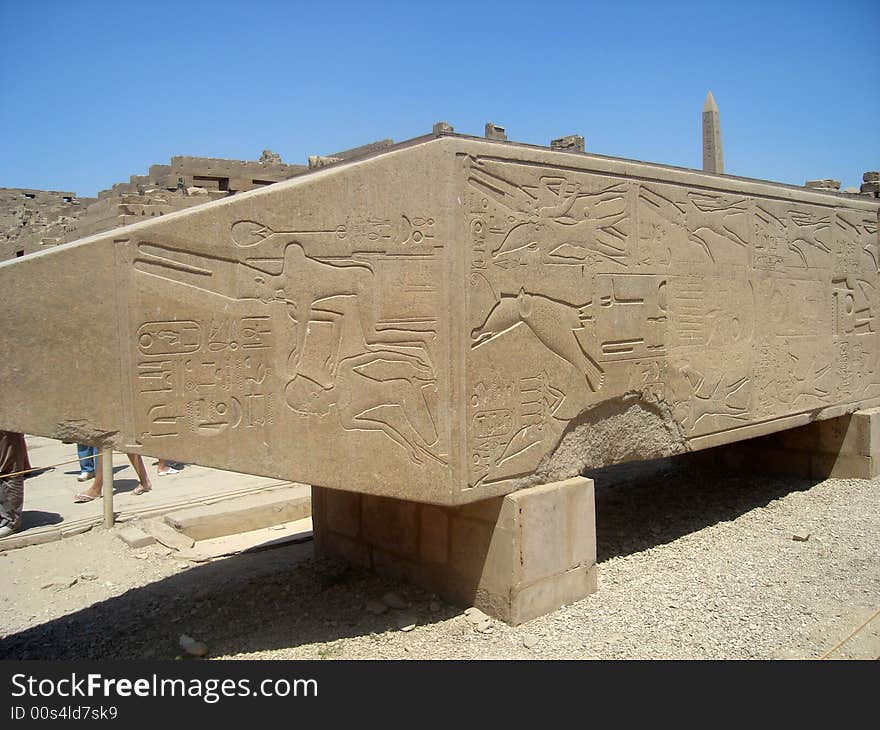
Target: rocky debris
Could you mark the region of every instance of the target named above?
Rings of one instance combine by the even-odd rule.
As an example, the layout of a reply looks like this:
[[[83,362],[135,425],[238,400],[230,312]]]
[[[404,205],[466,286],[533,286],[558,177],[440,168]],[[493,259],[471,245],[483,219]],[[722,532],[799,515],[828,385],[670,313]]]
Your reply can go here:
[[[127,526],[117,530],[117,537],[124,542],[130,547],[135,549],[147,546],[156,543],[156,538],[135,526]]]
[[[206,644],[191,637],[185,634],[181,634],[179,640],[179,645],[188,655],[199,657],[205,657],[208,653],[208,648]]]
[[[469,607],[464,610],[463,615],[467,618],[469,622],[476,623],[480,621],[485,615],[481,610],[475,607]]]
[[[90,571],[86,571],[81,573],[79,577],[81,580],[90,581],[97,580],[98,576],[96,572]]]
[[[800,532],[792,535],[792,540],[798,542],[807,542],[810,538],[812,534],[804,532]]]
[[[533,634],[525,634],[522,638],[522,642],[524,647],[528,649],[534,649],[539,642],[539,637]]]
[[[258,161],[262,164],[282,164],[282,159],[280,155],[268,149],[264,149]]]
[[[838,191],[841,184],[840,180],[828,179],[818,179],[816,180],[807,180],[804,186],[811,189],[830,190]]]
[[[417,621],[415,616],[405,613],[401,613],[396,616],[395,621],[397,627],[400,631],[405,632],[411,631],[416,627]]]
[[[141,526],[145,532],[155,538],[156,541],[173,550],[182,550],[192,548],[195,543],[193,539],[171,527],[163,521],[159,520],[147,520],[141,523]]]
[[[494,629],[494,620],[476,607],[469,607],[464,613],[466,619],[473,627],[476,632],[483,634],[491,633]]]
[[[843,189],[842,192],[848,194],[859,194],[860,192],[860,188],[850,186]]]
[[[484,634],[488,634],[494,632],[494,623],[491,619],[487,617],[487,618],[474,626],[474,630],[479,633]]]
[[[222,636],[222,648],[212,638],[208,658],[313,660],[321,648],[332,647],[347,659],[698,659],[817,659],[845,638],[875,610],[880,574],[880,480],[832,479],[820,482],[724,472],[718,469],[651,471],[627,470],[624,483],[597,482],[599,592],[516,628],[495,620],[490,631],[479,633],[465,615],[444,603],[439,614],[428,613],[432,595],[359,569],[328,586],[319,582],[328,560],[314,557],[294,566],[290,546],[247,554],[180,573],[173,567],[178,558],[158,558],[159,544],[144,549],[145,561],[126,559],[134,554],[111,531],[98,528],[85,535],[0,554],[7,589],[0,597],[4,625],[0,651],[6,658],[63,659],[189,658],[173,639],[183,633],[200,640]],[[379,619],[363,610],[366,600],[396,591],[412,602],[416,628],[406,633],[398,629],[392,610]],[[875,619],[833,655],[874,660],[880,653]],[[59,593],[38,587],[56,576],[75,576],[88,569],[101,577]],[[791,540],[793,534],[811,530],[821,526],[805,545]],[[532,649],[523,642],[528,633],[539,641]],[[105,578],[117,584],[111,592],[102,585]],[[659,525],[659,533],[649,533],[646,525]]]
[[[314,155],[308,157],[309,168],[314,169],[329,165],[341,161],[340,158],[325,156]]]
[[[550,145],[551,149],[567,151],[584,152],[585,150],[585,140],[583,136],[579,135],[569,135],[551,140]]]
[[[73,586],[78,582],[78,578],[76,577],[70,579],[55,579],[41,585],[41,589],[52,589],[57,591],[64,590]]]
[[[397,610],[404,610],[409,608],[410,604],[402,597],[397,593],[392,591],[385,593],[382,597],[382,602],[390,608]]]

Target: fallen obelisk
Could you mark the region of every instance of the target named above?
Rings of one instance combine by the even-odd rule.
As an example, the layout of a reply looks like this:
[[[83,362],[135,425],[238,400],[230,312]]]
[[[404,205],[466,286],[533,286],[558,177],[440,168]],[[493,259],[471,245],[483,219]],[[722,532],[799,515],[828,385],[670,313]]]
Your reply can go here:
[[[334,163],[272,186],[123,228],[0,265],[2,360],[0,364],[0,428],[313,484],[317,548],[409,578],[516,624],[583,596],[596,587],[592,481],[579,476],[584,468],[705,449],[844,415],[880,404],[878,200],[594,155],[438,132],[356,159]],[[866,463],[877,465],[880,430],[868,435]]]

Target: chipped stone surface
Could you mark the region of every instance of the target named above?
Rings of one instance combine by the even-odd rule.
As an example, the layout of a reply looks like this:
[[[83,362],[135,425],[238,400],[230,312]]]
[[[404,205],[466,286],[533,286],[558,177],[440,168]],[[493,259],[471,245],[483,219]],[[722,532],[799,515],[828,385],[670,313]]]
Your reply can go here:
[[[877,199],[507,143],[502,128],[489,124],[490,140],[447,134],[335,153],[340,163],[280,182],[0,265],[0,285],[9,302],[0,313],[0,332],[15,334],[0,365],[0,427],[151,454],[174,446],[174,459],[338,489],[437,505],[454,505],[500,497],[535,481],[564,479],[584,468],[695,450],[787,429],[880,403],[880,329],[874,326],[880,307]],[[402,520],[392,546],[418,535]],[[84,270],[99,297],[81,297]],[[95,361],[115,364],[106,370],[76,366]],[[113,337],[86,323],[105,322]]]
[[[134,526],[127,526],[117,530],[117,537],[124,542],[130,547],[135,549],[148,546],[156,542],[156,538],[146,532],[138,527]]]

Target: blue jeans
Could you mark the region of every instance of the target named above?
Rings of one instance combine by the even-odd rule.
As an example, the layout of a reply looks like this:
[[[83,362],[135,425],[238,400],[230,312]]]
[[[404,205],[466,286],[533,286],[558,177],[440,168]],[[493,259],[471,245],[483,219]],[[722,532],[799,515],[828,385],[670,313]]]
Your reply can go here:
[[[95,461],[94,457],[98,454],[98,447],[77,444],[77,453],[80,463],[82,472],[95,473]]]

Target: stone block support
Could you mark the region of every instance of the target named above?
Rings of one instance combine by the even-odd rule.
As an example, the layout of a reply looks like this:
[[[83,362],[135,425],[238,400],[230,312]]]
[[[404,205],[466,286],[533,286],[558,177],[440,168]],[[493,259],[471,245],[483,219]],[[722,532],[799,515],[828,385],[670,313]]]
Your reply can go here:
[[[593,480],[579,477],[560,482],[528,488],[500,497],[456,507],[444,507],[313,486],[312,513],[317,553],[336,556],[396,578],[409,580],[461,606],[476,606],[488,614],[515,625],[582,598],[596,590],[596,542]]]
[[[788,474],[808,478],[855,478],[870,479],[880,476],[880,408],[871,408],[835,418],[812,422],[804,426],[699,452],[699,458],[731,468],[740,468],[780,474]]]

